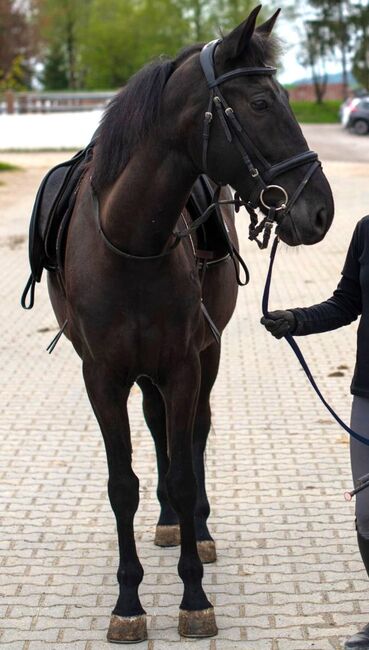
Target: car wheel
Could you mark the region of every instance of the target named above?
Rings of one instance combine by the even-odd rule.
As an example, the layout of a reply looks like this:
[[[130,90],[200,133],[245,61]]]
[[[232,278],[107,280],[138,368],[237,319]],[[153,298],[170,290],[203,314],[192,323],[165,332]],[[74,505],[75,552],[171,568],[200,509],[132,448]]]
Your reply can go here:
[[[356,134],[360,135],[364,135],[368,133],[369,129],[369,125],[365,120],[361,119],[360,119],[355,122],[354,126],[354,130]]]

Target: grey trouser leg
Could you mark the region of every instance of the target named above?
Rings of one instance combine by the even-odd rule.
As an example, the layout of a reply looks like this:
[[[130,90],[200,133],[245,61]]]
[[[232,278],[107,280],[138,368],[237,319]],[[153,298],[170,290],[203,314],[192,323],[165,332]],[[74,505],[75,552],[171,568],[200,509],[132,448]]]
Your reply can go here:
[[[351,416],[351,428],[369,440],[369,398],[354,396],[352,405]],[[369,446],[363,444],[351,437],[350,442],[351,464],[354,486],[357,479],[364,475],[369,473]],[[356,516],[358,533],[364,538],[369,540],[369,487],[356,494]]]

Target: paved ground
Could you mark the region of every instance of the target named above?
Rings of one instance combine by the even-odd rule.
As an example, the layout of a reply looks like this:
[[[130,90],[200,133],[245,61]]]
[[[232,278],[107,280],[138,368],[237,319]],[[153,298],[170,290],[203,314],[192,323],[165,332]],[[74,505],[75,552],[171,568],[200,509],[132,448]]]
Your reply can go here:
[[[321,158],[326,161],[347,161],[364,162],[369,163],[369,136],[358,136],[345,129],[339,124],[331,124],[319,125],[309,124],[302,127],[311,149],[318,151]]]
[[[350,484],[347,441],[317,401],[285,343],[273,340],[259,324],[261,293],[269,256],[247,241],[245,214],[238,219],[243,251],[253,275],[250,286],[240,291],[237,312],[223,340],[223,360],[213,399],[214,427],[207,455],[208,486],[212,504],[211,525],[218,544],[218,563],[205,569],[205,585],[216,610],[220,630],[217,640],[180,641],[176,629],[181,587],[176,570],[178,551],[154,548],[152,541],[157,512],[153,444],[142,420],[139,391],[132,391],[130,407],[134,444],[134,464],[141,481],[141,502],[136,521],[138,549],[146,574],[141,588],[142,602],[149,615],[149,642],[141,645],[149,650],[192,647],[198,650],[339,650],[346,636],[369,620],[368,583],[356,550],[352,506],[343,500],[343,492]],[[27,171],[0,177],[7,183],[0,188],[1,316],[1,374],[0,469],[2,506],[0,596],[0,647],[6,650],[103,650],[109,614],[116,597],[116,528],[106,495],[107,474],[101,437],[84,393],[79,361],[67,341],[62,342],[51,357],[44,349],[57,330],[44,285],[38,288],[35,309],[27,314],[19,308],[19,297],[28,273],[26,233],[33,195],[42,173],[63,155],[31,156],[12,155],[7,158],[22,163]],[[336,196],[337,218],[325,241],[315,247],[293,250],[282,247],[277,260],[271,307],[305,305],[326,298],[337,282],[353,226],[369,207],[369,163],[332,161],[324,165]],[[306,339],[301,342],[323,390],[345,419],[350,412],[349,386],[355,355],[355,325],[339,331]]]

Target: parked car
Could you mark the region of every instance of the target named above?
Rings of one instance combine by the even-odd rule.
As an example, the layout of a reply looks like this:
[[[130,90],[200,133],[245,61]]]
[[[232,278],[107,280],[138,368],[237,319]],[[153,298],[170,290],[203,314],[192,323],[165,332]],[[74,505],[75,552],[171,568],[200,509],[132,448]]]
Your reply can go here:
[[[352,130],[359,135],[366,135],[369,131],[369,95],[357,97],[347,99],[340,107],[340,114],[341,122],[344,127]]]

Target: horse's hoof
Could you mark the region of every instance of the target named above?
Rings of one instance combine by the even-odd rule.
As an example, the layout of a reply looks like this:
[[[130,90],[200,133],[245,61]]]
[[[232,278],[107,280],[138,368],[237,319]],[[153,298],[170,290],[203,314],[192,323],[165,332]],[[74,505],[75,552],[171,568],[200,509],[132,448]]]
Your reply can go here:
[[[178,630],[180,635],[184,637],[201,638],[211,637],[217,635],[218,631],[215,618],[214,610],[212,607],[204,610],[194,611],[184,610],[180,609],[179,614],[179,623]]]
[[[203,564],[214,563],[217,558],[215,541],[211,540],[205,540],[203,541],[197,541],[197,548],[200,559]]]
[[[155,545],[163,547],[169,547],[178,546],[181,540],[180,533],[180,529],[179,525],[157,525],[155,534],[154,543]]]
[[[354,635],[349,638],[346,642],[344,646],[344,650],[368,650],[369,646],[369,623],[363,629]]]
[[[138,643],[147,639],[147,633],[146,616],[145,614],[129,617],[125,617],[113,614],[111,617],[109,628],[107,635],[107,641],[114,643]]]

